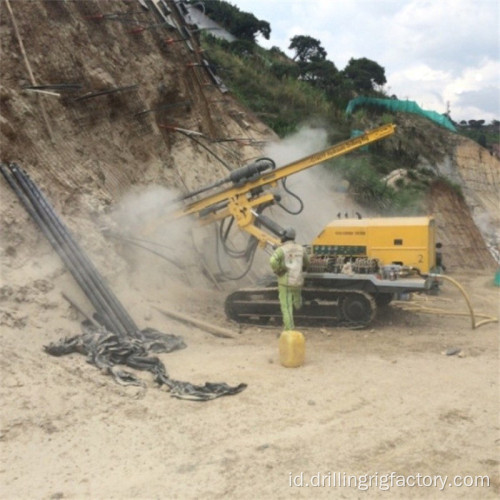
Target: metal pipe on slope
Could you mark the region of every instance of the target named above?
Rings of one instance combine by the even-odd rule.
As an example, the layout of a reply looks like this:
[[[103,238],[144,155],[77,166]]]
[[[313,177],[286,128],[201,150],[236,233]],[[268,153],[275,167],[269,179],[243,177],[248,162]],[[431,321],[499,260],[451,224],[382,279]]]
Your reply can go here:
[[[5,179],[16,194],[28,213],[41,230],[51,245],[58,254],[88,298],[98,313],[104,318],[108,319],[106,326],[110,330],[116,328],[114,324],[110,323],[108,318],[106,310],[102,306],[100,298],[96,296],[95,292],[85,279],[78,266],[76,266],[72,258],[66,252],[58,238],[52,233],[49,227],[35,209],[32,201],[19,185],[11,172],[6,165],[1,164],[0,169]]]
[[[121,335],[134,334],[137,328],[127,313],[119,309],[116,305],[117,300],[103,282],[98,272],[72,237],[68,230],[61,222],[44,196],[31,179],[14,164],[14,171],[27,192],[34,197],[35,205],[41,211],[54,234],[58,236],[67,247],[69,255],[73,258],[76,266],[83,270],[83,275],[94,291],[105,310],[108,317],[114,325],[114,330]]]
[[[67,238],[67,231],[63,225],[63,229],[57,227],[54,221],[47,212],[45,207],[42,206],[32,189],[34,184],[28,182],[24,174],[16,164],[10,166],[13,175],[32,205],[42,223],[55,239],[64,256],[65,263],[69,263],[68,267],[77,280],[79,284],[88,296],[96,310],[100,314],[108,329],[115,332],[121,336],[127,336],[127,329],[109,303],[107,298],[100,287],[96,286],[96,282],[89,273],[87,267],[83,264],[79,258],[81,251],[74,242]]]
[[[70,246],[72,250],[92,281],[105,298],[107,302],[122,323],[129,334],[134,334],[138,329],[133,320],[119,301],[116,296],[107,285],[98,271],[90,259],[86,255],[73,238],[69,231],[61,222],[51,205],[43,194],[28,176],[25,176],[28,183],[32,189],[49,216]]]

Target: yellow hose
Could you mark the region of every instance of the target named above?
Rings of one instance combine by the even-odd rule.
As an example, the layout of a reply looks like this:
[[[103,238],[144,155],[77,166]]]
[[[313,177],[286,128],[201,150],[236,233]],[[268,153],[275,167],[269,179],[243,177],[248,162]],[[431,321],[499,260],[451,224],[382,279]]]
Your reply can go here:
[[[469,297],[462,285],[452,278],[451,277],[439,274],[431,274],[430,277],[447,280],[456,286],[462,294],[466,301],[469,312],[467,313],[446,311],[441,309],[424,307],[416,305],[407,307],[402,307],[403,309],[415,311],[448,315],[465,316],[470,315],[472,325],[472,329],[475,329],[486,324],[500,321],[495,317],[482,314],[475,314]],[[480,318],[486,318],[476,323],[476,318]]]

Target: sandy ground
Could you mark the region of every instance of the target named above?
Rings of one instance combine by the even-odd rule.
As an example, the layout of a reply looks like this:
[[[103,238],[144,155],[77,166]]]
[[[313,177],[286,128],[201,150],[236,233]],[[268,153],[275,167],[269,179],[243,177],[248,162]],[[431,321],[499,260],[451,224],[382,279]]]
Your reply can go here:
[[[245,382],[249,387],[240,394],[202,403],[174,399],[165,391],[154,386],[148,373],[140,374],[148,383],[147,391],[117,385],[76,354],[56,359],[43,353],[42,345],[79,330],[77,318],[71,308],[58,305],[60,288],[68,287],[70,280],[66,273],[54,277],[54,288],[41,279],[31,287],[12,286],[8,299],[2,301],[2,411],[0,493],[2,499],[90,498],[94,499],[217,498],[278,498],[301,497],[322,498],[333,494],[345,499],[386,495],[385,475],[407,476],[410,483],[447,476],[443,494],[448,498],[496,498],[500,490],[499,469],[498,322],[472,329],[470,318],[403,311],[397,303],[378,316],[370,329],[352,331],[344,328],[306,329],[306,362],[301,368],[287,369],[279,364],[277,328],[238,327],[224,320],[221,306],[224,294],[178,286],[161,295],[156,287],[141,290],[133,285],[120,296],[138,323],[183,336],[189,348],[161,356],[173,378],[197,383],[224,381],[232,385]],[[491,274],[470,274],[456,276],[468,291],[477,312],[498,315],[499,289],[494,287]],[[235,339],[221,339],[193,327],[170,320],[154,309],[163,305],[234,330]],[[455,288],[446,285],[440,298],[413,299],[420,304],[452,310],[464,309],[465,303]],[[396,497],[435,497],[442,487],[439,481],[436,486],[392,487],[389,493]],[[468,483],[476,476],[489,476],[489,487],[449,487],[458,474]],[[372,487],[364,494],[363,474],[372,476]],[[335,487],[349,476],[359,476],[359,482]],[[460,355],[447,356],[443,353],[454,346],[462,350]]]

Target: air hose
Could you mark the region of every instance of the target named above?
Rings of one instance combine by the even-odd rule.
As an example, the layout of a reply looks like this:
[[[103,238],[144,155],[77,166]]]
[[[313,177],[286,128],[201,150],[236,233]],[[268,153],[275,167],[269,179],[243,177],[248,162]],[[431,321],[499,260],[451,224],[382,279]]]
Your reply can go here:
[[[291,196],[297,200],[299,204],[299,208],[295,211],[293,211],[285,207],[284,205],[277,201],[276,204],[286,212],[292,215],[296,215],[300,214],[303,210],[304,209],[304,205],[303,201],[298,195],[294,193],[288,188],[287,189],[286,183],[287,177],[285,177],[282,181],[282,186],[285,192],[286,192]]]
[[[223,268],[222,263],[220,259],[220,250],[219,246],[222,240],[219,236],[219,229],[215,225],[216,239],[216,254],[217,264],[220,272],[222,276],[229,280],[234,281],[241,279],[246,276],[249,272],[252,266],[256,251],[258,241],[254,238],[251,237],[248,242],[246,251],[238,252],[236,253],[241,253],[241,257],[245,256],[247,260],[247,265],[244,270],[240,275],[236,276],[231,276],[226,273]],[[225,250],[227,248],[223,242]],[[237,258],[236,256],[231,258]],[[224,251],[227,253],[227,250]]]
[[[402,307],[403,309],[426,313],[435,314],[446,315],[465,316],[469,315],[471,319],[471,323],[472,329],[476,329],[486,324],[500,321],[496,317],[483,314],[475,313],[468,295],[463,286],[457,281],[449,276],[438,274],[429,274],[428,277],[439,279],[443,279],[450,282],[458,288],[465,300],[468,308],[468,312],[452,312],[436,308],[423,307],[419,305]],[[480,321],[476,321],[478,318],[485,318]]]

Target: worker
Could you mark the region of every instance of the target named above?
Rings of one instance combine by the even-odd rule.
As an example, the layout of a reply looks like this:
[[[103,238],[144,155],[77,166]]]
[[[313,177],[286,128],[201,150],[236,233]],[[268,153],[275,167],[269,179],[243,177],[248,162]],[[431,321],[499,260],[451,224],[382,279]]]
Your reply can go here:
[[[308,257],[303,246],[295,243],[295,229],[289,228],[284,231],[281,239],[282,245],[276,249],[270,259],[270,264],[273,271],[278,277],[279,300],[283,319],[284,330],[294,330],[294,325],[293,310],[302,308],[302,299],[301,290],[304,280],[303,273],[307,268],[309,261]]]

